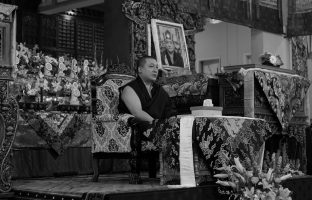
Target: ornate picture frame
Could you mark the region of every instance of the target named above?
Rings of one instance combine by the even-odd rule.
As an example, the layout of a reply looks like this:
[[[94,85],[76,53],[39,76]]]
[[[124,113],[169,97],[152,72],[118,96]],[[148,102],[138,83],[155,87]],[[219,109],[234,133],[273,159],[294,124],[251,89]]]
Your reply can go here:
[[[155,19],[151,19],[151,25],[153,40],[155,48],[156,57],[160,68],[170,71],[186,71],[184,70],[190,71],[190,65],[187,45],[186,44],[186,40],[183,25],[181,24]]]

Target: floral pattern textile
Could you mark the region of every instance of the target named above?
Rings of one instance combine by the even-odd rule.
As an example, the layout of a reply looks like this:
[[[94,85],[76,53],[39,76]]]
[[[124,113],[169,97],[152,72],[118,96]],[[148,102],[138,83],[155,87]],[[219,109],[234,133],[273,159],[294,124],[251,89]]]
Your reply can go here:
[[[111,121],[102,120],[101,116],[95,116],[92,120],[91,126],[92,136],[92,144],[91,149],[92,153],[103,152],[131,152],[130,142],[132,130],[128,125],[128,119],[134,116],[127,114],[117,116],[117,120]]]
[[[308,66],[307,61],[309,57],[308,51],[309,53],[308,46],[309,41],[308,36],[296,36],[298,37],[293,37],[291,38],[292,56],[292,69],[295,70],[298,75],[308,78]]]
[[[118,88],[122,86],[125,84],[134,79],[134,77],[126,75],[109,75],[111,76],[103,85],[99,86],[96,87],[96,96],[97,94],[96,103],[96,114],[97,116],[101,116],[102,119],[106,121],[114,121],[118,118],[118,114],[119,92]]]
[[[61,155],[64,151],[67,145],[74,137],[76,132],[82,128],[87,122],[88,124],[87,117],[89,115],[83,114],[75,114],[44,112],[33,112],[20,110],[21,117],[27,122],[29,126],[33,128],[39,136],[45,140],[50,147],[54,150],[56,154]]]
[[[201,95],[205,95],[207,90],[207,86],[208,80],[210,77],[209,75],[201,74],[197,74],[195,75],[186,75],[175,77],[166,78],[160,82],[165,90],[169,95],[171,97],[180,96]]]
[[[238,117],[196,117],[194,121],[193,130],[194,141],[195,147],[199,146],[199,152],[194,147],[194,153],[195,174],[197,185],[207,180],[214,168],[222,164],[223,160],[221,156],[222,152],[229,156],[238,156],[246,162],[253,160],[259,163],[261,158],[262,147],[265,137],[270,135],[270,131],[269,126],[264,120]],[[143,140],[149,141],[155,145],[160,152],[160,172],[161,184],[180,184],[180,166],[179,162],[180,134],[180,118],[172,117],[169,119],[155,121],[143,134]],[[255,155],[253,159],[246,155]],[[254,154],[249,154],[250,152]]]
[[[305,96],[310,85],[309,81],[303,77],[295,75],[288,75],[274,72],[256,71],[254,73],[256,78],[260,84],[270,105],[272,109],[276,115],[283,129],[287,127],[294,114],[296,113],[302,104]]]
[[[224,156],[232,157],[233,156],[238,157],[245,163],[255,162],[260,163],[261,159],[261,148],[264,143],[265,137],[269,136],[270,132],[269,126],[264,120],[238,117],[196,117],[194,121],[194,132],[195,140],[204,156],[208,168],[212,173],[215,168],[222,166],[222,164],[226,164]],[[249,156],[254,154],[254,157]]]
[[[170,117],[172,118],[161,120],[155,120],[153,124],[145,124],[141,126],[141,130],[145,129],[142,135],[143,144],[153,144],[151,149],[160,151],[160,169],[161,185],[166,184],[180,184],[179,161],[179,151],[180,119],[176,117]],[[144,147],[145,149],[148,147]]]

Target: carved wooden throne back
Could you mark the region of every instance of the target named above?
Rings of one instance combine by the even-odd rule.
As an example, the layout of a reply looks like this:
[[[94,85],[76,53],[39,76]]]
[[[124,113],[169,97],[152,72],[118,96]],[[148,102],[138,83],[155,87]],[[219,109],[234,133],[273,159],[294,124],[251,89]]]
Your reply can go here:
[[[137,66],[137,62],[139,58],[143,56],[148,54],[147,39],[148,34],[147,31],[147,24],[151,24],[151,19],[156,19],[178,23],[183,24],[188,50],[191,71],[194,73],[195,71],[195,47],[194,34],[198,32],[203,30],[204,18],[196,12],[186,8],[181,7],[175,0],[142,0],[138,1],[126,0],[125,1],[122,6],[122,10],[126,17],[131,21],[130,25],[129,30],[131,37],[131,49],[130,62],[132,67]]]

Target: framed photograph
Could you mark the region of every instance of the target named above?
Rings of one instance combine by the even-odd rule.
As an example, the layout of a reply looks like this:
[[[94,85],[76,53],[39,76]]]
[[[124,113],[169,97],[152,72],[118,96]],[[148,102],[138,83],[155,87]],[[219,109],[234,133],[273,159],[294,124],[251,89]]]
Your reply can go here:
[[[182,71],[186,70],[189,71],[190,69],[189,59],[185,36],[183,26],[184,25],[180,24],[154,19],[151,19],[151,25],[152,33],[156,56],[159,67],[169,71],[176,70]],[[184,70],[178,70],[182,68]]]

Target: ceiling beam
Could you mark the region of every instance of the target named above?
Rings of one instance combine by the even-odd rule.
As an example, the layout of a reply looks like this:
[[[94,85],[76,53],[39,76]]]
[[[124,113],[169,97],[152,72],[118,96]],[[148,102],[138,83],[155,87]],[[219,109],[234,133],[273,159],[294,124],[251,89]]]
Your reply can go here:
[[[40,5],[39,6],[39,11],[41,14],[45,14],[49,15],[63,12],[74,9],[86,7],[104,3],[106,1],[104,0],[42,0]]]

